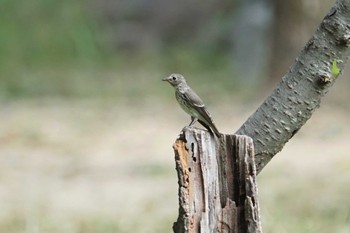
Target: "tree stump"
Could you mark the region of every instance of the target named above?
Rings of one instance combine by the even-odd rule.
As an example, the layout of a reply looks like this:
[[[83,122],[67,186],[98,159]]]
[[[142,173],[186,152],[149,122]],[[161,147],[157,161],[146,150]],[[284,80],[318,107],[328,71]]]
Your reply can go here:
[[[250,233],[254,232],[258,233],[262,232],[261,228],[258,201],[257,196],[256,173],[254,158],[253,140],[249,136],[235,135],[223,135],[218,139],[211,135],[207,131],[193,128],[186,128],[174,144],[176,168],[178,176],[179,214],[177,221],[173,224],[173,229],[175,233],[193,233],[206,232],[211,233],[215,232],[224,233]]]

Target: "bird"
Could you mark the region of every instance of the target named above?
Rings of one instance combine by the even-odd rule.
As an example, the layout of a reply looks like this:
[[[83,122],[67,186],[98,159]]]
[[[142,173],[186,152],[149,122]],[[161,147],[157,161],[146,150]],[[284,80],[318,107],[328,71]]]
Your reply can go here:
[[[175,96],[179,104],[183,110],[191,116],[191,121],[188,127],[190,127],[198,121],[201,124],[211,133],[214,133],[218,138],[220,135],[220,133],[213,121],[211,116],[200,97],[193,91],[187,83],[183,75],[179,74],[172,74],[167,77],[162,79],[162,81],[167,81],[170,85],[174,87],[175,91]]]

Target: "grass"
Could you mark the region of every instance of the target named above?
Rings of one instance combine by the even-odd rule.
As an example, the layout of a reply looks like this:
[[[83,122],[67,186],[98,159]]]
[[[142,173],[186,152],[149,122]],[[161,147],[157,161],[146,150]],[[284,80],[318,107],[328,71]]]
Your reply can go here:
[[[315,175],[314,177],[306,176],[304,180],[299,177],[290,177],[291,181],[286,181],[287,175],[280,178],[269,178],[273,179],[285,180],[285,185],[275,185],[267,184],[263,177],[259,179],[263,180],[259,183],[260,187],[260,191],[262,215],[264,226],[270,232],[346,232],[346,229],[349,229],[350,204],[344,193],[349,193],[348,182],[343,183],[336,178],[347,174],[349,172],[343,173],[335,172],[327,177],[323,175]],[[267,189],[272,189],[272,191],[264,191]]]
[[[51,232],[85,233],[100,232],[171,232],[171,227],[177,216],[177,182],[171,146],[178,132],[188,119],[184,114],[162,97],[153,102],[145,101],[143,105],[128,105],[123,102],[107,102],[103,100],[75,100],[54,98],[41,100],[13,100],[2,104],[1,112],[2,118],[0,134],[0,195],[1,199],[0,232]],[[349,192],[349,149],[347,140],[350,129],[346,123],[348,119],[348,111],[333,107],[333,116],[328,115],[330,108],[326,106],[318,111],[311,120],[272,161],[259,176],[258,182],[264,232],[345,232],[349,229],[350,203],[347,196]],[[220,105],[213,109],[218,125],[226,132],[231,125],[239,125],[250,113],[250,109],[236,104],[234,111],[228,111],[231,105]],[[341,127],[343,131],[335,131],[330,139],[323,136],[329,129],[329,119],[334,116],[338,119],[331,127]]]
[[[217,52],[184,45],[169,47],[151,54],[122,54],[110,49],[100,36],[98,21],[93,20],[80,1],[35,0],[26,2],[10,1],[0,1],[0,67],[2,74],[0,78],[0,199],[0,232],[22,233],[55,232],[79,233],[106,232],[153,232],[171,232],[171,227],[177,216],[177,183],[171,146],[178,132],[189,120],[176,105],[171,87],[161,82],[161,78],[173,72],[181,72],[187,77],[189,82],[207,103],[220,129],[228,133],[240,126],[258,105],[261,90],[245,88],[234,81],[234,73],[227,57]],[[348,121],[349,109],[347,102],[347,85],[339,85],[345,89],[333,95],[342,97],[329,102],[318,111],[309,122],[259,176],[260,202],[264,232],[348,232],[350,219],[350,205],[348,200],[350,165],[348,139],[350,132]],[[252,99],[258,101],[247,104]]]

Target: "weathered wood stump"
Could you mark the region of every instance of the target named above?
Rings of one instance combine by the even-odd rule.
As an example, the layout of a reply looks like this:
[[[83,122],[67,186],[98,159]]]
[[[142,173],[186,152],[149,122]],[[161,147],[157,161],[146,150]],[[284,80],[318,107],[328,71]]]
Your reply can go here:
[[[254,155],[253,141],[250,137],[238,135],[222,135],[220,139],[214,137],[204,130],[190,128],[186,128],[174,144],[176,167],[178,176],[179,190],[179,217],[172,227],[175,233],[201,233],[206,232],[211,233],[215,232],[224,233],[241,233],[262,232],[261,228],[257,195],[256,174]]]

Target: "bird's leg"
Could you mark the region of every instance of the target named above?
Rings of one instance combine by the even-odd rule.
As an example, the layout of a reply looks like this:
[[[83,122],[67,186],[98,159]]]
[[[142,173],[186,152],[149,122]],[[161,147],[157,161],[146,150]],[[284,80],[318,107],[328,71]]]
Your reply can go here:
[[[194,117],[191,116],[191,121],[189,125],[189,127],[190,127],[198,121],[198,119]]]
[[[183,130],[188,128],[191,127],[192,127],[192,125],[196,123],[198,120],[199,119],[191,116],[191,121],[189,125],[184,127],[184,129]]]

